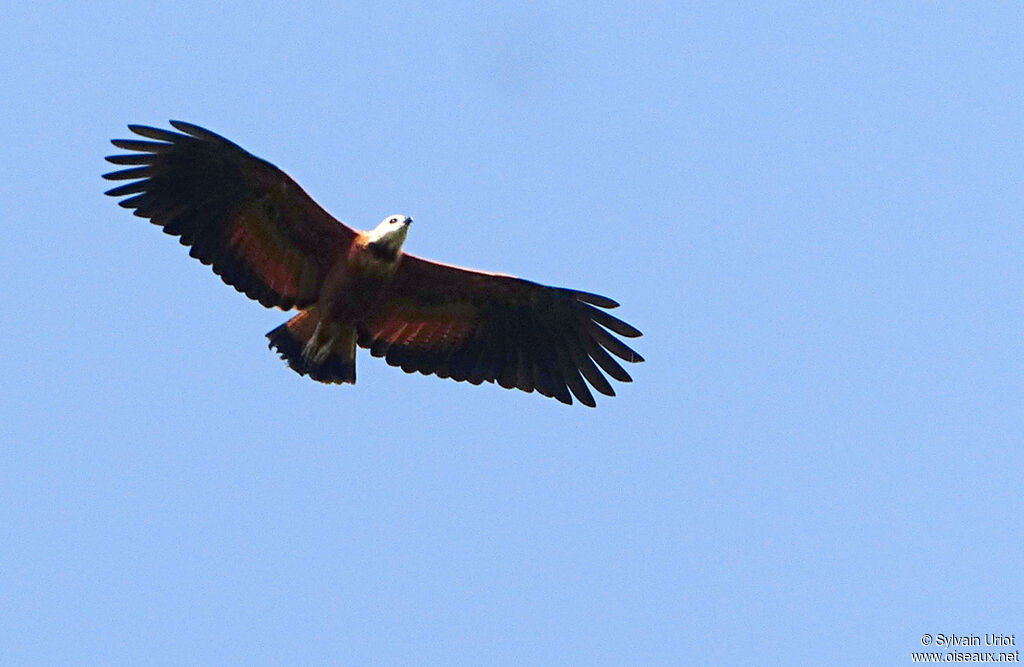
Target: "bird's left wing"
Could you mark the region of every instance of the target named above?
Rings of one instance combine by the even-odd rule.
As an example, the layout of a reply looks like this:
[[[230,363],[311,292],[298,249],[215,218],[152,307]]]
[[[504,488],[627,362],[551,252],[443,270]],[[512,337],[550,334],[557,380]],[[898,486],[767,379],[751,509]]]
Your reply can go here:
[[[511,276],[470,270],[402,254],[401,262],[378,313],[359,327],[359,345],[407,372],[419,372],[478,384],[485,381],[530,392],[535,391],[571,405],[570,393],[590,408],[596,404],[586,382],[603,394],[613,397],[614,391],[602,371],[618,381],[631,382],[630,376],[611,355],[632,363],[644,359],[612,334],[637,338],[642,332],[602,310],[619,306],[613,300],[589,293],[545,286]]]
[[[135,152],[107,157],[108,162],[131,167],[103,175],[106,180],[133,180],[105,193],[116,197],[129,196],[119,204],[163,227],[164,232],[180,237],[181,244],[191,246],[190,255],[211,266],[224,281],[267,307],[276,306],[285,309],[315,302],[324,277],[341,252],[347,251],[356,233],[332,217],[281,170],[213,132],[188,123],[170,121],[180,133],[136,124],[128,126],[134,133],[153,141],[119,139],[111,141],[117,147]]]

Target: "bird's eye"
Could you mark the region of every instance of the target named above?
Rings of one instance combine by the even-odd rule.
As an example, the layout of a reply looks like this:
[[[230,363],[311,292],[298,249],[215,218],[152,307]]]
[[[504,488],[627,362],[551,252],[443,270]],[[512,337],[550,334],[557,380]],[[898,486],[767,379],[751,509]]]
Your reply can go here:
[[[391,218],[389,222],[393,224],[399,221],[398,220],[397,218],[396,218]]]

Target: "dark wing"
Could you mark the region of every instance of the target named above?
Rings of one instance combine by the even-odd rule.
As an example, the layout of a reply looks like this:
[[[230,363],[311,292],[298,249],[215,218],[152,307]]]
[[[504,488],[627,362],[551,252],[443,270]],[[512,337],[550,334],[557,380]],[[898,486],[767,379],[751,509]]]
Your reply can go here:
[[[579,291],[550,287],[505,275],[480,272],[443,264],[404,254],[380,312],[359,327],[359,345],[407,372],[419,372],[479,384],[484,381],[541,394],[571,405],[570,391],[582,403],[592,407],[596,404],[586,382],[603,394],[614,397],[613,389],[601,371],[622,382],[631,382],[631,378],[612,355],[631,363],[644,360],[615,336],[638,337],[642,332],[603,311],[619,305],[611,299]]]
[[[206,129],[179,121],[170,122],[180,133],[145,126],[128,125],[134,133],[155,141],[116,139],[111,143],[134,153],[106,157],[109,162],[131,167],[103,175],[108,180],[133,180],[105,193],[114,197],[129,196],[118,204],[161,226],[166,233],[180,237],[181,244],[191,246],[190,255],[211,267],[225,282],[264,305],[286,309],[315,302],[324,277],[339,252],[346,252],[356,233],[333,218],[280,169]]]

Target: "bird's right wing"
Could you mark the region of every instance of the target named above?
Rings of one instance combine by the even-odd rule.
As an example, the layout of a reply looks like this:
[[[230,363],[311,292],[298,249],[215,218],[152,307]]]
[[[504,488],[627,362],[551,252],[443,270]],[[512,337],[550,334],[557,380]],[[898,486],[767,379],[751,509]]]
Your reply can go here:
[[[510,276],[465,269],[404,254],[379,312],[359,326],[359,344],[407,372],[420,372],[477,384],[486,381],[541,394],[571,405],[570,393],[586,406],[596,405],[587,382],[602,394],[613,396],[615,392],[601,371],[622,382],[631,382],[630,376],[611,355],[632,363],[644,359],[612,334],[637,338],[642,332],[602,310],[619,306],[612,299],[580,291],[550,287]]]
[[[303,307],[315,301],[324,278],[339,254],[347,251],[356,233],[332,217],[281,170],[214,133],[186,122],[170,121],[179,132],[130,124],[133,133],[154,141],[115,139],[111,143],[132,153],[106,157],[109,162],[130,167],[104,175],[104,179],[133,181],[110,190],[106,194],[117,197],[129,196],[118,203],[161,226],[166,233],[180,237],[181,244],[191,246],[190,255],[211,266],[224,281],[267,307]]]

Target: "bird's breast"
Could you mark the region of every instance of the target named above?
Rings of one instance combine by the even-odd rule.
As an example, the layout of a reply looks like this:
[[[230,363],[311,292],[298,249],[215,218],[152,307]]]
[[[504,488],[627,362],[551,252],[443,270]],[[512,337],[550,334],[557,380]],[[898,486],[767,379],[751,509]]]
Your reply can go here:
[[[364,243],[357,239],[348,252],[341,256],[326,277],[321,291],[320,302],[322,312],[329,313],[333,320],[341,322],[357,322],[372,314],[379,305],[398,267],[400,257],[383,258]]]

